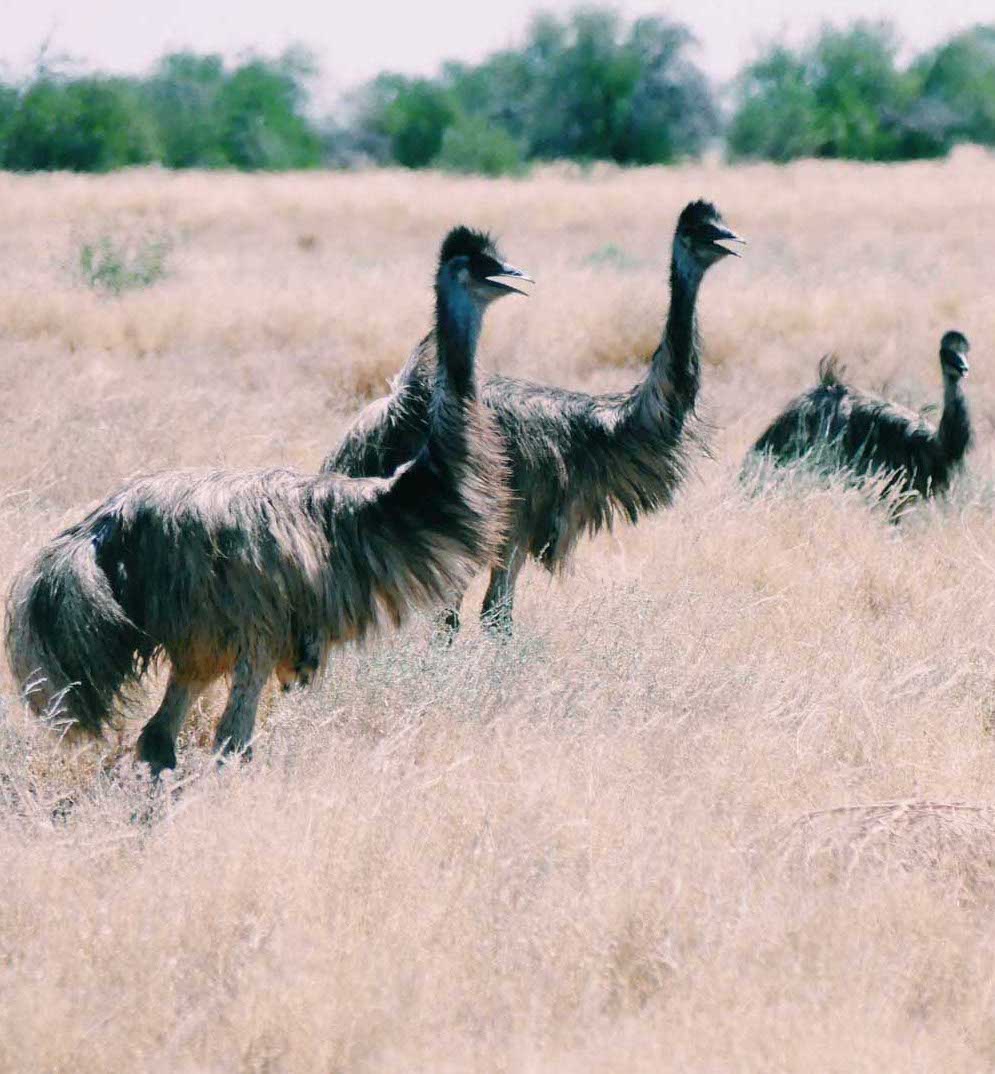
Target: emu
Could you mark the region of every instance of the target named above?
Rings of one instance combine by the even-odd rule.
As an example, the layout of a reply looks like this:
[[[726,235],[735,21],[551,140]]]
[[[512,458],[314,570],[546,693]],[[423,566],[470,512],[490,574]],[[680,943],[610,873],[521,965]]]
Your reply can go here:
[[[689,420],[693,415],[700,382],[699,342],[695,314],[699,288],[707,269],[734,251],[721,243],[744,241],[727,227],[715,205],[700,200],[688,204],[680,214],[673,239],[670,272],[671,301],[662,337],[645,380],[626,393],[592,395],[501,376],[487,380],[481,398],[494,415],[509,460],[512,492],[511,522],[503,547],[492,568],[481,614],[485,622],[507,633],[511,628],[515,583],[525,559],[530,557],[552,573],[562,569],[580,538],[610,526],[618,515],[634,523],[645,513],[670,504],[688,469]],[[367,476],[388,472],[423,432],[427,413],[428,387],[439,336],[437,324],[420,342],[393,383],[391,394],[368,405],[323,466],[327,470]],[[465,229],[452,237],[462,253],[472,258],[498,256],[489,235]],[[460,588],[445,616],[450,638],[459,630]]]
[[[925,498],[945,492],[953,476],[961,466],[972,439],[970,416],[961,380],[968,374],[969,340],[961,332],[947,331],[941,339],[939,353],[944,389],[943,414],[935,429],[922,415],[844,383],[845,370],[835,357],[828,356],[819,363],[819,384],[792,401],[755,443],[750,452],[768,457],[777,464],[793,461],[813,450],[828,448],[832,462],[856,475],[881,474],[886,476],[883,493],[893,490]]]
[[[397,627],[413,606],[435,607],[498,553],[506,521],[506,468],[492,418],[476,399],[475,355],[484,309],[493,299],[517,289],[499,279],[507,268],[492,258],[454,254],[451,235],[443,244],[435,285],[438,362],[432,385],[425,436],[410,458],[389,477],[358,479],[336,474],[307,475],[282,469],[253,472],[163,473],[127,484],[79,522],[48,543],[13,585],[7,607],[7,650],[11,668],[36,714],[56,714],[98,736],[113,708],[159,657],[169,661],[170,673],[162,703],[137,740],[137,753],[155,775],[176,765],[175,741],[191,703],[214,679],[230,675],[230,693],[214,739],[217,751],[248,754],[258,702],[266,681],[275,671],[285,683],[300,675],[302,657],[320,664],[331,645],[362,638],[384,621]]]

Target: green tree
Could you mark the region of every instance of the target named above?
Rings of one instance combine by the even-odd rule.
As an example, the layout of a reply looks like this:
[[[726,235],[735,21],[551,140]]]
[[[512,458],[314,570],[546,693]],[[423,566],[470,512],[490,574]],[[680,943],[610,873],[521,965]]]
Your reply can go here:
[[[889,160],[934,153],[937,147],[917,135],[913,118],[920,81],[914,72],[901,70],[896,63],[898,44],[893,28],[888,23],[860,21],[842,30],[826,26],[797,54],[783,44],[773,44],[742,73],[735,86],[736,106],[728,131],[728,150],[733,158],[759,158],[785,161],[804,156],[874,160]]]
[[[629,26],[615,12],[593,8],[580,10],[564,20],[542,14],[532,22],[522,47],[496,52],[478,64],[448,63],[437,80],[383,74],[365,87],[357,101],[356,139],[377,160],[393,160],[414,168],[436,163],[463,167],[476,154],[491,168],[510,166],[512,145],[527,159],[605,159],[627,164],[665,162],[697,154],[717,129],[717,114],[707,81],[686,55],[694,41],[686,28],[658,17],[641,19]]]
[[[694,38],[686,28],[657,17],[639,19],[634,25],[624,48],[634,61],[638,74],[624,107],[612,157],[622,163],[645,163],[666,162],[699,155],[704,146],[718,131],[718,117],[711,90],[705,76],[687,57],[687,51],[694,45]]]
[[[519,144],[502,126],[493,124],[478,116],[461,115],[456,121],[446,128],[439,153],[434,162],[441,168],[451,171],[482,174],[492,176],[520,174],[525,168]]]
[[[131,80],[93,76],[69,80],[45,74],[16,95],[16,104],[7,96],[13,107],[5,126],[2,150],[2,165],[11,170],[45,170],[106,171],[113,168],[150,162],[158,158],[158,145],[155,127]]]
[[[290,51],[275,61],[251,59],[234,70],[224,82],[217,95],[218,122],[220,129],[220,149],[227,163],[245,170],[303,168],[316,167],[321,162],[321,139],[304,113],[307,98],[306,83],[314,74],[313,60],[306,52]]]
[[[819,156],[871,160],[887,160],[900,156],[902,119],[914,97],[914,82],[895,67],[898,44],[894,30],[887,24],[860,21],[845,30],[823,29],[808,57],[809,77],[816,99],[816,122],[820,143],[817,151]]]
[[[198,55],[190,53],[173,53],[162,58],[144,87],[145,100],[159,131],[163,163],[170,168],[223,166],[230,163],[222,146],[223,123],[219,105],[219,98],[227,78],[222,58],[218,55]]]
[[[795,158],[816,155],[819,147],[819,139],[816,127],[816,99],[814,91],[808,80],[804,62],[784,46],[778,45],[768,50],[762,58],[747,67],[738,80],[739,105],[731,122],[727,134],[727,148],[733,158],[757,158],[785,162]]]
[[[358,125],[364,130],[368,141],[375,145],[378,139],[382,145],[381,155],[405,167],[420,168],[429,165],[439,153],[446,129],[456,117],[456,111],[447,89],[429,79],[408,77],[384,72],[360,91]]]
[[[943,124],[942,138],[948,143],[954,141],[970,141],[990,146],[995,145],[995,25],[976,27],[956,36],[934,51],[919,60],[915,67],[922,81],[923,102],[935,124]]]
[[[685,55],[695,40],[686,28],[658,17],[641,18],[627,28],[616,12],[584,8],[563,21],[547,14],[534,19],[522,49],[497,54],[475,68],[451,66],[445,75],[462,110],[498,123],[523,145],[529,158],[606,159],[628,164],[665,162],[697,154],[717,129],[717,114],[706,78]]]

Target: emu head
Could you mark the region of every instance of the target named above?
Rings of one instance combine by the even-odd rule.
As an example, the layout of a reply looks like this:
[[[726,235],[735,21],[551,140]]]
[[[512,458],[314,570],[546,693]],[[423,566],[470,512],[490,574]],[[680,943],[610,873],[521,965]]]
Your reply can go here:
[[[969,342],[963,334],[957,331],[948,331],[943,336],[940,345],[940,353],[941,369],[944,376],[956,380],[968,375],[969,367],[967,356],[970,350]]]
[[[745,240],[740,237],[727,226],[719,211],[712,203],[702,200],[698,200],[688,204],[681,213],[677,225],[674,242],[674,254],[678,267],[686,274],[701,274],[712,265],[727,256],[739,256],[736,251],[725,246],[722,242],[745,244]]]
[[[534,282],[525,272],[509,264],[502,259],[491,236],[485,232],[480,232],[461,225],[452,229],[445,238],[440,249],[439,268],[451,261],[458,277],[465,285],[474,302],[480,307],[485,307],[498,298],[510,293],[529,294],[507,282],[502,277]]]

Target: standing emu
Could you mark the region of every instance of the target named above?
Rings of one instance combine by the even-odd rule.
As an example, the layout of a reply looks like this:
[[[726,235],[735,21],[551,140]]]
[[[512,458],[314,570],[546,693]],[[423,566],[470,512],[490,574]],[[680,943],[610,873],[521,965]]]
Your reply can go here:
[[[512,519],[500,556],[493,565],[482,611],[485,620],[510,630],[515,582],[526,557],[531,557],[551,572],[561,569],[583,533],[596,533],[620,515],[634,523],[642,514],[669,504],[687,469],[688,420],[693,414],[701,377],[695,309],[699,288],[707,268],[733,252],[722,241],[743,242],[725,224],[717,208],[703,200],[689,203],[680,214],[673,241],[670,273],[671,303],[662,337],[644,381],[625,393],[590,395],[505,377],[493,377],[484,385],[482,400],[495,416],[511,468]],[[427,415],[428,386],[440,336],[437,324],[415,349],[392,386],[392,394],[367,406],[323,468],[363,476],[387,473],[423,433]],[[488,235],[464,229],[451,236],[469,258],[498,256]],[[461,588],[446,617],[450,631],[458,631]]]
[[[751,451],[768,457],[781,465],[814,450],[828,449],[832,462],[858,475],[886,474],[885,491],[895,489],[925,497],[945,492],[971,444],[970,415],[961,382],[968,372],[969,341],[958,331],[949,331],[942,337],[939,354],[944,386],[943,414],[935,428],[918,413],[849,386],[841,381],[845,371],[833,357],[824,358],[819,365],[820,383],[790,403],[758,440]]]
[[[443,245],[435,286],[438,354],[425,434],[407,462],[388,478],[355,479],[335,474],[305,475],[286,470],[160,474],[129,484],[45,547],[14,585],[8,603],[7,644],[11,668],[36,713],[58,713],[98,735],[115,703],[159,655],[168,659],[172,669],[161,706],[138,738],[138,756],[156,772],[176,764],[175,741],[190,705],[209,683],[228,674],[231,690],[215,737],[218,750],[247,751],[262,688],[275,670],[284,682],[299,673],[302,655],[319,663],[331,645],[363,637],[383,619],[397,626],[411,606],[435,607],[498,552],[506,523],[507,477],[499,440],[488,412],[476,402],[475,353],[484,309],[492,299],[515,289],[495,278],[507,269],[493,260],[454,254],[450,238]]]

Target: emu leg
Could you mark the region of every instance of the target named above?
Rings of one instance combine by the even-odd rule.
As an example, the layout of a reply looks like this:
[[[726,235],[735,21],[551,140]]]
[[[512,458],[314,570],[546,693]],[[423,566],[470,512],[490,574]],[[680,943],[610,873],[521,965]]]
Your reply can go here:
[[[137,742],[138,759],[149,764],[153,777],[158,777],[163,769],[173,769],[176,765],[175,742],[190,707],[204,688],[204,683],[181,680],[172,669],[163,699],[158,710],[144,727]]]
[[[485,628],[501,636],[510,637],[513,626],[513,606],[515,585],[522,565],[522,557],[514,553],[505,565],[492,569],[489,583],[482,606],[481,618]]]
[[[261,694],[273,668],[270,663],[254,663],[245,657],[240,657],[236,664],[232,676],[231,690],[215,736],[215,750],[222,754],[238,752],[247,760],[251,759],[250,744]]]

